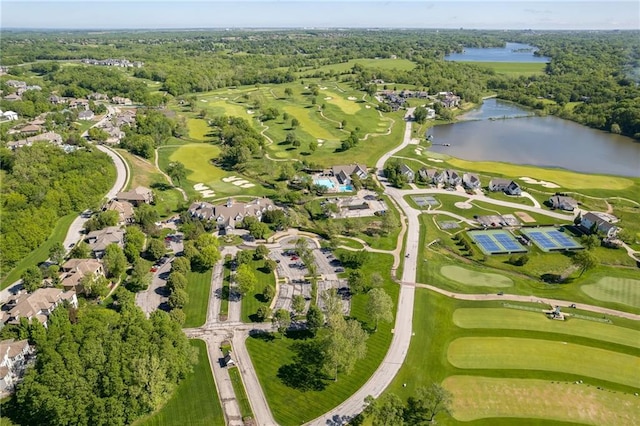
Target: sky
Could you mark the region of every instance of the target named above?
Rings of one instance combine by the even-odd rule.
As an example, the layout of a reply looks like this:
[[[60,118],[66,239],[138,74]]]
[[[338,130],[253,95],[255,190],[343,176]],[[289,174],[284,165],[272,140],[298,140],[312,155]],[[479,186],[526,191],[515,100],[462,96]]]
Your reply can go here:
[[[163,0],[87,0],[79,1],[57,0],[2,0],[0,4],[0,28],[63,29],[170,29],[203,28],[427,28],[581,30],[640,29],[640,1],[572,0],[539,0],[531,1],[521,0],[499,1],[473,0],[424,1],[418,0],[344,0],[340,1],[302,0],[279,1],[275,0],[191,0],[185,1]]]

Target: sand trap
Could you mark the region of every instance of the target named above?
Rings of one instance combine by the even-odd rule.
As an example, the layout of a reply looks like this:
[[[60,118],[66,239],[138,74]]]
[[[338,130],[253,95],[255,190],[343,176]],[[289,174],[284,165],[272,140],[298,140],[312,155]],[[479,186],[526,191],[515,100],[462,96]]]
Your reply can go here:
[[[443,160],[431,158],[429,158],[426,160],[438,163],[442,163],[443,161]]]
[[[542,186],[546,188],[559,188],[560,186],[554,183],[545,181],[539,181],[535,179],[528,177],[522,177],[519,179],[529,184],[537,184]]]
[[[252,110],[247,110],[247,114],[251,114],[249,115],[256,113]]]
[[[460,209],[470,209],[473,207],[470,203],[466,202],[457,202],[453,205],[456,207]]]
[[[255,186],[255,184],[249,183],[241,185],[241,188],[250,188]]]
[[[366,109],[370,109],[372,107],[370,105],[366,105],[365,107]]]
[[[241,179],[235,176],[230,176],[228,177],[220,179],[224,182],[233,182],[235,180]]]
[[[207,100],[203,99],[199,100],[202,102],[206,102],[204,103],[209,102]]]
[[[414,150],[415,154],[420,155],[421,155],[421,151],[420,149],[416,149]]]
[[[326,90],[328,88],[326,87],[321,87],[318,89],[322,90]]]
[[[243,180],[239,180],[232,182],[234,184],[232,185],[241,186],[249,183],[249,181]]]
[[[351,101],[355,101],[358,99],[355,97],[351,96],[350,95],[347,99]]]
[[[328,96],[323,99],[325,100],[330,100],[333,98],[329,96]]]
[[[210,188],[202,183],[198,183],[193,186],[196,191],[200,191],[207,190]]]
[[[215,192],[212,190],[203,190],[205,191],[201,191],[201,196],[204,198],[211,198],[215,196]]]

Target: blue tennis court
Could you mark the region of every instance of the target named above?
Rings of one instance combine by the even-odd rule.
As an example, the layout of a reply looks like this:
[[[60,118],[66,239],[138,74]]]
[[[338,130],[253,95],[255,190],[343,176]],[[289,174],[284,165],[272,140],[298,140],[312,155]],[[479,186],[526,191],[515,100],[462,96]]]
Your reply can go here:
[[[474,231],[469,231],[468,234],[471,238],[480,248],[482,252],[488,255],[498,254],[522,253],[527,251],[514,237],[512,234],[504,230],[476,230]]]
[[[564,250],[581,249],[582,247],[579,243],[570,236],[553,227],[539,227],[537,228],[523,228],[520,232],[533,242],[537,247],[546,252],[560,250]]]

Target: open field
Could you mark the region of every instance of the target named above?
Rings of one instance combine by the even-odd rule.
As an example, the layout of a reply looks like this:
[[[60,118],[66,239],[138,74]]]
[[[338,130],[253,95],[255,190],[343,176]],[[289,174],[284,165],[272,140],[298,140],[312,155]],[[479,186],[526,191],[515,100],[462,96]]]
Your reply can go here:
[[[485,418],[502,417],[511,417],[555,420],[593,425],[616,424],[636,424],[640,419],[637,408],[638,398],[633,395],[599,389],[589,385],[533,379],[510,379],[455,375],[448,377],[442,384],[453,393],[453,412],[456,419],[462,421],[468,421]]]
[[[33,265],[37,265],[49,258],[49,249],[57,242],[63,242],[71,224],[78,215],[73,213],[62,217],[58,220],[52,232],[46,241],[26,256],[12,269],[8,273],[3,280],[0,288],[5,288],[16,281],[19,280],[24,270]]]
[[[441,273],[447,278],[461,283],[467,285],[472,286],[505,287],[509,287],[513,286],[513,281],[509,278],[499,274],[479,272],[454,265],[446,265],[441,268]]]
[[[475,420],[474,424],[484,425],[539,424],[543,421],[571,424],[576,421],[592,424],[613,424],[599,419],[612,413],[622,419],[621,424],[637,424],[640,420],[637,405],[638,378],[630,378],[638,367],[639,352],[635,344],[638,328],[637,322],[615,318],[613,325],[573,319],[562,322],[549,320],[541,314],[501,307],[501,302],[475,302],[452,299],[424,289],[416,289],[413,326],[414,334],[405,362],[388,390],[404,400],[415,393],[418,388],[434,382],[441,383],[454,394],[453,418],[441,415],[436,418],[440,424],[455,424]],[[474,358],[474,368],[459,368],[447,361],[447,350],[453,346],[460,356]],[[604,374],[604,379],[589,378],[593,372],[603,373],[601,363],[608,370],[630,370]],[[541,362],[541,357],[549,358],[537,368],[531,364]],[[570,418],[575,407],[583,413]],[[482,341],[489,347],[489,352],[483,352]],[[633,380],[636,388],[623,384]],[[572,382],[583,379],[585,383],[577,385]],[[583,370],[577,373],[571,373],[572,368]],[[617,363],[621,357],[626,364]],[[455,348],[461,342],[465,347]]]
[[[268,286],[275,288],[275,277],[273,272],[271,273],[266,272],[263,268],[264,264],[264,260],[252,260],[249,264],[252,268],[257,279],[257,284],[252,292],[250,292],[243,296],[241,307],[241,321],[248,323],[258,321],[254,316],[260,306],[267,306],[270,304],[263,301],[262,295],[265,287]]]
[[[614,325],[574,318],[570,318],[565,321],[558,321],[550,320],[542,313],[500,308],[459,308],[453,312],[453,323],[458,327],[466,329],[498,329],[519,330],[540,331],[578,336],[633,347],[640,341],[640,331]],[[545,304],[541,308],[548,308]]]
[[[537,75],[544,74],[546,63],[509,62],[474,62],[456,61],[459,62],[474,65],[483,68],[487,68],[494,71],[498,74],[508,75],[513,77]]]
[[[463,369],[503,369],[536,370],[575,374],[584,377],[590,377],[634,387],[640,388],[640,377],[636,374],[640,368],[640,358],[617,352],[565,342],[536,339],[501,337],[464,337],[453,340],[448,346],[447,359],[456,367]]]
[[[380,323],[377,332],[370,334],[367,343],[367,357],[361,361],[350,375],[340,374],[337,383],[330,379],[325,381],[326,387],[321,391],[312,390],[302,391],[285,385],[277,376],[279,367],[291,363],[296,353],[294,349],[296,345],[310,342],[305,338],[279,337],[272,339],[249,338],[246,343],[259,379],[275,419],[280,425],[297,425],[314,418],[331,409],[347,398],[366,382],[384,358],[391,341],[391,324]],[[372,253],[364,268],[367,272],[379,272],[386,279],[384,288],[397,304],[398,286],[391,283],[389,272],[393,260],[391,256]],[[366,328],[373,329],[373,325],[366,313],[367,295],[355,295],[352,300],[351,316],[365,322]]]
[[[220,153],[220,149],[216,146],[208,144],[187,144],[176,149],[169,157],[169,161],[178,161],[184,164],[186,169],[191,173],[187,173],[187,179],[194,182],[206,182],[218,178],[224,177],[224,172],[211,164],[211,160],[217,158]]]
[[[178,387],[169,401],[158,411],[149,417],[135,423],[139,426],[180,426],[185,424],[206,426],[213,425],[220,425],[225,423],[208,357],[205,343],[201,340],[190,340],[191,345],[197,348],[198,357],[192,373],[188,374]]]
[[[640,280],[628,278],[610,277],[601,277],[596,283],[584,285],[580,289],[591,297],[600,301],[620,303],[638,308],[640,308]]]
[[[208,125],[206,120],[201,119],[191,118],[187,120],[187,124],[189,137],[195,139],[203,141],[207,139],[207,134],[209,134],[211,130]]]
[[[186,316],[184,327],[199,327],[203,325],[206,319],[208,301],[211,285],[211,279],[212,271],[210,270],[204,273],[196,272],[188,272],[186,276],[188,283],[186,290],[189,297],[189,302],[184,306],[183,310]]]

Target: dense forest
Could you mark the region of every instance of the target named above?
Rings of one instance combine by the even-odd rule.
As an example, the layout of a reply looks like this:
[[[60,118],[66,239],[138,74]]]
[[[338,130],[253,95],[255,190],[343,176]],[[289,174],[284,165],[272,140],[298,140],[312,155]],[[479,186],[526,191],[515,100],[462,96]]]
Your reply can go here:
[[[77,213],[89,207],[97,205],[115,180],[115,170],[110,157],[96,149],[84,148],[67,153],[58,147],[45,143],[36,143],[32,146],[27,146],[13,152],[5,148],[0,148],[0,162],[2,177],[2,188],[0,194],[0,203],[2,210],[2,220],[0,224],[0,251],[2,255],[2,272],[6,273],[22,258],[45,241],[49,236],[59,218],[71,213]]]
[[[36,72],[53,86],[64,87],[65,93],[79,96],[89,91],[99,91],[126,96],[152,107],[167,101],[162,96],[146,94],[144,84],[132,76],[161,82],[161,89],[174,96],[232,86],[290,82],[305,76],[338,79],[361,86],[372,78],[414,85],[432,92],[453,91],[467,101],[478,102],[484,94],[495,92],[500,97],[597,128],[640,139],[639,81],[640,69],[640,36],[634,31],[587,32],[444,30],[370,31],[338,31],[299,30],[295,31],[233,31],[155,32],[151,31],[91,33],[4,32],[0,44],[3,53],[1,61],[15,75],[30,71]],[[501,75],[479,65],[444,62],[444,55],[461,51],[466,47],[487,47],[504,46],[507,41],[528,43],[537,47],[536,54],[551,57],[544,75],[517,78]],[[321,67],[355,59],[396,57],[413,61],[417,66],[412,70],[383,70],[364,67],[339,73]],[[41,62],[87,59],[123,58],[145,62],[143,67],[124,70],[112,70],[83,66],[63,68]]]

